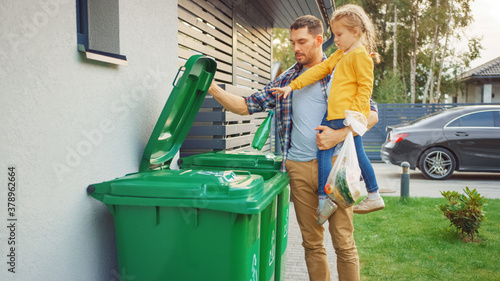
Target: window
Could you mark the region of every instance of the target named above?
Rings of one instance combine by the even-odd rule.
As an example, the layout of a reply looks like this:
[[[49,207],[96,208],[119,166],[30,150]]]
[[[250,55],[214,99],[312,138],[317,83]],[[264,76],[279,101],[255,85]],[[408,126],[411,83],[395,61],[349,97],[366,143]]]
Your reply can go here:
[[[469,114],[464,116],[460,117],[449,124],[448,127],[495,127],[495,125],[493,115],[494,112],[490,111],[486,112],[482,112]]]
[[[120,55],[119,32],[119,0],[76,0],[77,18],[77,30],[78,50],[85,53],[87,59],[95,60],[122,65],[127,65],[126,56]]]

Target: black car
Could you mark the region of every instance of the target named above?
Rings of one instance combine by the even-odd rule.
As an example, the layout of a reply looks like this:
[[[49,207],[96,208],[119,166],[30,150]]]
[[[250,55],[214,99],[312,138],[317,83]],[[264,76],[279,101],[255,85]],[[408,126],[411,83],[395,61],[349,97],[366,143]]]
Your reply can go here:
[[[481,105],[479,106],[471,106],[457,107],[423,117],[407,124],[403,124],[387,127],[387,139],[381,150],[382,161],[396,165],[406,161],[410,164],[411,169],[419,168],[428,179],[448,179],[454,171],[500,172],[500,106],[493,106]]]

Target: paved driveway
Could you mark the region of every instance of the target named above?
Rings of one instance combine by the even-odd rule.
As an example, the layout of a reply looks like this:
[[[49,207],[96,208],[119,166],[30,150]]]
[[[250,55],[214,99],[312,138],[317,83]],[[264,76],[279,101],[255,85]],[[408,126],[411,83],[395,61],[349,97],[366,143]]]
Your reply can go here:
[[[463,194],[463,189],[467,186],[471,189],[476,188],[479,193],[487,198],[500,198],[500,173],[484,173],[462,172],[455,172],[449,180],[430,180],[424,177],[422,173],[418,170],[410,170],[410,197],[432,197],[436,198],[441,197],[440,191],[455,190]],[[383,193],[382,196],[400,196],[401,167],[383,163],[372,163],[377,179],[379,186],[382,191],[389,191],[389,193]],[[362,195],[366,195],[366,191],[362,189]]]

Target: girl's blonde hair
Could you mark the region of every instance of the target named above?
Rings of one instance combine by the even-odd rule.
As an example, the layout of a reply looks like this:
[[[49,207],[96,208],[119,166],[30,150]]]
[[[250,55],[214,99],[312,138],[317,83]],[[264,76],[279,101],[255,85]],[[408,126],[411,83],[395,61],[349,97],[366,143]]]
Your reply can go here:
[[[351,31],[357,29],[362,35],[363,44],[367,50],[377,63],[381,62],[380,61],[380,56],[377,51],[376,41],[377,37],[373,23],[363,9],[359,6],[352,4],[347,4],[334,11],[331,21],[331,26],[335,21],[340,21],[345,27]]]

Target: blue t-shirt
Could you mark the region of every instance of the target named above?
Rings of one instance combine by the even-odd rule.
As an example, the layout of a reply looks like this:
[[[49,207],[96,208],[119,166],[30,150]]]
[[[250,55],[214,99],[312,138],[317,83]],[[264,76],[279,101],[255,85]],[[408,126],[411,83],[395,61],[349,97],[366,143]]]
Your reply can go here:
[[[298,162],[304,162],[316,159],[318,148],[316,142],[316,133],[315,128],[320,125],[323,118],[327,110],[327,102],[326,98],[321,90],[321,86],[318,81],[299,90],[293,91],[292,98],[292,119],[291,142],[291,146],[289,150],[288,159]],[[331,81],[329,81],[327,93],[330,93]],[[307,70],[304,66],[303,71]]]

